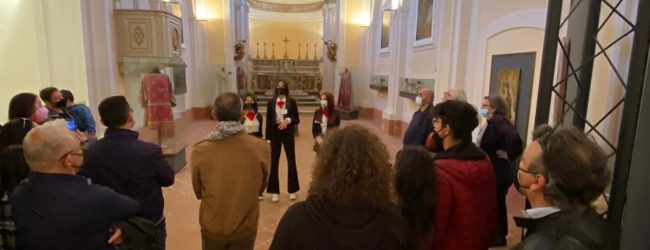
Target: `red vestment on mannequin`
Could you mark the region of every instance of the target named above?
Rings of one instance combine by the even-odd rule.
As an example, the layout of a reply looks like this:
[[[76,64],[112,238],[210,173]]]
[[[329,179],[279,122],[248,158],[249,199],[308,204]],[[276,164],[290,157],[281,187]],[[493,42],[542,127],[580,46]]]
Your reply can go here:
[[[164,74],[145,74],[142,76],[141,89],[139,100],[145,110],[145,123],[147,127],[154,129],[159,129],[165,127],[172,127],[174,118],[172,112],[172,106],[175,106],[175,99],[173,94],[170,80],[168,76]]]
[[[351,108],[352,89],[351,80],[351,72],[346,69],[343,73],[340,73],[341,75],[340,85],[337,105],[342,109],[345,110],[350,110]]]

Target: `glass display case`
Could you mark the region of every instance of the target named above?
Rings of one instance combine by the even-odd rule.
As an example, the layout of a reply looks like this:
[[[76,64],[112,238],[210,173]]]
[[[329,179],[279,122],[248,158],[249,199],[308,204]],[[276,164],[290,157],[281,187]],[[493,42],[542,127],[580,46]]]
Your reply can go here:
[[[370,84],[370,89],[387,92],[388,90],[388,83],[389,77],[386,75],[371,75]]]

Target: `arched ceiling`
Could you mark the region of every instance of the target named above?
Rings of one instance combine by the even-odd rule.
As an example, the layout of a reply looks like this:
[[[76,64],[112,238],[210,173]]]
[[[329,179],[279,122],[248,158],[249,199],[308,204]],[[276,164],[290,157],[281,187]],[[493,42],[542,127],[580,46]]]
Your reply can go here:
[[[254,9],[270,12],[291,13],[300,13],[321,11],[325,0],[248,0],[250,7]]]

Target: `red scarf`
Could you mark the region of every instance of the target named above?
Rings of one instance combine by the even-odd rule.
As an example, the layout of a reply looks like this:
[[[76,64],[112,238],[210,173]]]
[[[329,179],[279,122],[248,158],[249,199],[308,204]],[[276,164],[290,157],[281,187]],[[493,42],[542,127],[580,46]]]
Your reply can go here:
[[[285,108],[284,107],[285,102],[281,100],[278,100],[277,102],[277,106],[281,109]]]
[[[254,120],[255,116],[255,113],[251,111],[248,111],[246,114],[246,118],[249,120]]]
[[[329,118],[329,110],[326,108],[325,107],[322,111],[322,113],[325,117]]]

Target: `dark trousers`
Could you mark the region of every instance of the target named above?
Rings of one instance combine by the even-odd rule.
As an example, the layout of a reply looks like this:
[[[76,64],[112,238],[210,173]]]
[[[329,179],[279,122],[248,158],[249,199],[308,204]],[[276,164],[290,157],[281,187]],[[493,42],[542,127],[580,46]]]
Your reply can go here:
[[[505,237],[508,233],[507,207],[506,206],[506,196],[510,186],[512,185],[512,181],[503,181],[501,182],[497,182],[497,226],[496,233],[497,237]]]
[[[295,143],[293,130],[286,129],[288,130],[281,131],[276,128],[271,137],[271,147],[272,161],[270,174],[267,189],[267,193],[280,194],[278,173],[279,167],[279,163],[281,151],[281,146],[284,145],[285,153],[288,164],[288,193],[294,193],[300,190],[297,172],[295,153]]]
[[[213,239],[203,236],[202,237],[202,250],[253,250],[254,248],[256,236],[256,231],[251,235],[240,239],[234,240],[221,240]]]
[[[164,218],[163,218],[160,224],[156,226],[157,233],[157,240],[158,244],[160,247],[159,249],[163,250],[166,249],[166,238],[167,234],[166,229],[166,223]]]

